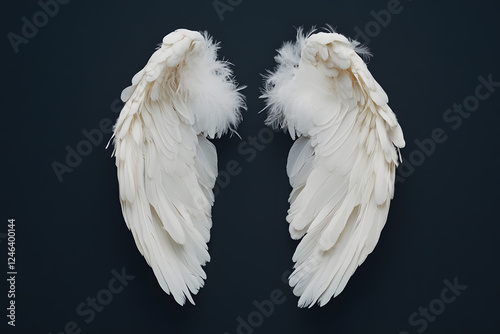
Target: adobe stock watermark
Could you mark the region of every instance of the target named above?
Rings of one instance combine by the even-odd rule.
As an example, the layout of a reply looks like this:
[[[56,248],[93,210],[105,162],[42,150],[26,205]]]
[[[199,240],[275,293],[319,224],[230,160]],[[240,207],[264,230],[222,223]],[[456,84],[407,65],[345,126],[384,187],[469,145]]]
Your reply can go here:
[[[67,5],[71,0],[39,0],[37,3],[40,9],[40,10],[32,14],[30,18],[23,16],[21,19],[22,24],[18,34],[10,32],[6,35],[11,45],[15,54],[19,53],[21,45],[25,45],[29,43],[29,41],[36,37],[40,29],[44,27],[49,23],[50,19],[55,17],[59,13],[60,5]]]
[[[212,4],[221,22],[224,21],[224,13],[229,12],[234,12],[232,11],[244,1],[242,0],[213,0]]]
[[[402,183],[415,172],[416,168],[420,166],[432,155],[436,152],[437,146],[447,141],[449,132],[458,130],[462,125],[464,120],[468,119],[475,112],[479,109],[481,102],[489,99],[496,90],[500,86],[500,82],[494,81],[490,73],[486,78],[482,76],[477,77],[478,83],[473,93],[463,99],[462,103],[454,103],[452,107],[444,111],[442,118],[445,123],[449,128],[448,130],[438,127],[432,130],[430,134],[427,138],[413,140],[416,148],[412,150],[399,166],[397,170],[396,182]]]
[[[251,312],[244,318],[239,315],[236,320],[237,321],[236,334],[253,334],[255,329],[263,325],[265,318],[269,318],[274,312],[277,305],[281,305],[286,301],[286,297],[281,289],[275,289],[271,291],[268,299],[265,299],[261,301],[254,300],[252,304],[255,309]],[[225,332],[223,334],[229,334],[231,333]]]
[[[93,152],[94,148],[99,146],[105,141],[106,135],[111,134],[113,130],[114,121],[107,117],[100,120],[97,127],[89,130],[85,129],[81,131],[83,137],[79,142],[72,146],[66,145],[65,150],[66,152],[64,160],[56,161],[52,161],[51,166],[55,175],[61,184],[64,180],[65,174],[71,174],[77,167],[81,165],[85,157],[89,156]],[[257,156],[259,152],[265,149],[266,145],[274,140],[274,132],[270,129],[266,127],[260,130],[256,135],[250,135],[238,145],[237,151],[244,159],[248,163],[252,162]],[[244,170],[239,160],[232,160],[227,163],[223,169],[219,171],[214,189],[214,195],[217,196],[220,191],[228,186],[232,177],[239,175]],[[111,103],[110,108],[113,113],[119,113],[123,107],[123,103],[120,99],[116,99]]]
[[[458,277],[455,277],[452,282],[446,278],[443,282],[445,286],[442,290],[438,298],[432,300],[424,307],[420,306],[418,310],[410,314],[408,321],[409,325],[418,333],[423,333],[428,328],[429,324],[437,320],[437,319],[446,309],[447,305],[454,303],[457,299],[469,286],[459,284]],[[398,334],[411,334],[407,331],[402,331]]]
[[[107,306],[113,301],[114,297],[122,292],[136,276],[127,275],[125,268],[122,268],[121,271],[111,270],[112,277],[109,281],[106,287],[98,291],[95,296],[89,296],[82,302],[77,305],[75,309],[76,315],[80,317],[80,323],[83,322],[88,325],[96,318],[97,314],[104,311]],[[82,332],[82,328],[78,321],[71,320],[64,325],[63,329],[56,332],[49,332],[49,334],[79,334]]]
[[[60,161],[52,161],[51,166],[59,182],[62,183],[64,180],[63,176],[66,174],[71,174],[83,162],[83,158],[87,157],[92,153],[94,148],[102,144],[109,137],[105,135],[113,133],[113,126],[115,121],[107,117],[105,117],[99,121],[98,127],[89,130],[85,129],[81,131],[82,137],[83,137],[75,146],[66,145],[65,149],[66,151],[65,159]],[[118,113],[121,111],[123,104],[120,99],[116,99],[111,103],[110,108],[113,113]]]
[[[257,328],[261,327],[264,323],[266,318],[268,318],[272,316],[276,310],[277,306],[284,304],[286,302],[287,298],[282,288],[275,288],[269,294],[269,298],[261,301],[254,300],[252,303],[253,309],[245,317],[239,316],[236,319],[236,329],[235,334],[253,334]],[[294,278],[299,280],[304,276],[312,272],[319,262],[320,256],[319,252],[317,252],[313,255],[311,255],[305,265],[298,274],[300,276]],[[289,278],[292,272],[289,268],[286,271],[282,273],[281,280],[289,289]],[[233,334],[226,331],[224,334]]]
[[[272,130],[264,126],[255,136],[251,135],[249,136],[238,145],[237,150],[239,154],[247,163],[251,163],[257,157],[258,153],[264,150],[268,144],[274,140],[274,134]],[[241,163],[237,160],[234,159],[227,162],[224,169],[219,171],[213,191],[215,196],[219,194],[221,190],[228,186],[232,178],[240,174],[243,170]]]
[[[353,39],[358,41],[365,45],[369,45],[372,39],[378,36],[382,31],[382,29],[387,27],[391,22],[394,16],[400,14],[406,8],[402,5],[400,0],[389,0],[386,5],[386,8],[378,11],[372,10],[369,12],[373,19],[369,21],[362,27],[355,26],[354,29],[355,35]],[[410,2],[413,0],[406,0]]]

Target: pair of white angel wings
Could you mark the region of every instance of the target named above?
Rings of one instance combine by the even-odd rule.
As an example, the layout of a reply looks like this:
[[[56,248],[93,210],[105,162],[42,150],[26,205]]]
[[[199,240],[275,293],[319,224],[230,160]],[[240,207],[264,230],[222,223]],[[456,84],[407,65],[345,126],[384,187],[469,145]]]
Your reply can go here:
[[[182,305],[187,299],[194,304],[191,294],[196,294],[203,285],[206,276],[202,267],[210,258],[207,247],[210,236],[211,220],[211,207],[214,201],[213,188],[217,174],[217,157],[215,147],[206,137],[215,138],[236,127],[241,117],[239,109],[244,107],[244,101],[234,81],[227,63],[217,60],[217,46],[206,34],[180,29],[167,35],[160,46],[151,57],[146,66],[133,77],[132,85],[122,92],[122,100],[126,103],[116,123],[114,134],[116,164],[119,182],[121,206],[126,223],[132,233],[139,250],[153,270],[162,289]]]
[[[369,52],[358,44],[333,31],[305,35],[299,30],[296,43],[285,43],[276,57],[278,67],[267,76],[264,93],[269,109],[267,123],[287,130],[293,139],[297,138],[289,153],[287,171],[293,189],[289,197],[290,207],[287,217],[291,238],[302,239],[293,256],[294,270],[289,279],[295,295],[300,296],[299,307],[312,306],[316,303],[322,306],[341,292],[356,269],[374,249],[387,218],[390,202],[394,194],[395,168],[400,160],[399,151],[405,144],[401,128],[388,104],[388,96],[372,76],[360,56]]]
[[[292,189],[288,219],[292,238],[301,239],[293,258],[296,267],[290,278],[290,284],[299,298],[299,306],[323,305],[341,292],[356,269],[374,249],[386,220],[394,190],[395,170],[399,160],[398,150],[405,145],[401,128],[388,104],[387,95],[371,75],[359,54],[367,53],[358,44],[333,31],[306,35],[299,31],[297,42],[285,44],[276,58],[279,67],[267,77],[264,96],[270,110],[267,123],[288,130],[295,142],[289,154],[287,169]],[[220,136],[238,124],[244,103],[227,64],[217,60],[217,47],[206,34],[180,29],[166,36],[145,67],[132,78],[132,85],[123,91],[122,98],[126,102],[115,127],[114,140],[122,209],[125,220],[134,237],[138,248],[152,268],[161,287],[181,305],[187,299],[194,304],[191,294],[196,294],[206,279],[202,266],[210,259],[207,248],[211,225],[211,207],[214,201],[213,188],[217,173],[217,157],[215,148],[206,138]]]

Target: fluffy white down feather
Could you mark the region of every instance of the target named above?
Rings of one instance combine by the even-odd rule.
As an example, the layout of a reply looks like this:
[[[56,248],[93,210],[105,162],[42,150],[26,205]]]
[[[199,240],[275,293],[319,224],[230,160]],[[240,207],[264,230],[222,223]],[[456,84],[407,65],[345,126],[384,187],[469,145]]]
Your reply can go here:
[[[203,285],[206,276],[202,267],[210,258],[207,245],[210,237],[211,219],[211,207],[214,201],[213,188],[217,174],[217,157],[215,147],[206,137],[217,137],[236,127],[241,117],[239,109],[244,107],[244,102],[227,63],[217,60],[217,46],[208,35],[184,29],[179,29],[167,35],[160,46],[153,54],[145,67],[132,78],[132,85],[122,92],[122,100],[126,102],[115,125],[114,138],[114,148],[120,192],[120,200],[125,221],[132,233],[139,250],[153,270],[160,285],[166,293],[171,294],[178,303],[183,305],[187,299],[194,304],[191,294],[196,294]]]
[[[395,169],[400,160],[399,151],[405,144],[402,131],[393,112],[389,107],[387,94],[374,79],[359,55],[366,55],[368,50],[332,30],[306,35],[299,29],[296,43],[285,43],[276,56],[277,68],[268,74],[263,95],[269,108],[267,123],[288,131],[293,139],[297,138],[289,154],[287,170],[293,190],[289,197],[290,207],[287,218],[292,238],[301,240],[293,256],[294,270],[289,279],[295,295],[299,296],[299,307],[310,307],[317,303],[322,306],[341,292],[356,269],[374,249],[387,218],[390,202],[394,194]]]

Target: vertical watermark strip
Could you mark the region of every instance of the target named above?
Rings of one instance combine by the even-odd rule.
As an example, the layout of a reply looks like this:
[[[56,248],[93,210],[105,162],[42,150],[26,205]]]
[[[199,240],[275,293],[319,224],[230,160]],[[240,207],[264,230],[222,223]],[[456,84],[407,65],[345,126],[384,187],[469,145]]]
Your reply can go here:
[[[16,240],[16,230],[15,219],[8,219],[7,247],[8,252],[7,265],[7,274],[8,290],[7,295],[8,299],[7,316],[7,321],[8,325],[15,327],[16,319],[16,301],[15,297],[16,291],[16,275],[17,277],[16,260],[15,256],[16,254],[16,250],[15,246]]]

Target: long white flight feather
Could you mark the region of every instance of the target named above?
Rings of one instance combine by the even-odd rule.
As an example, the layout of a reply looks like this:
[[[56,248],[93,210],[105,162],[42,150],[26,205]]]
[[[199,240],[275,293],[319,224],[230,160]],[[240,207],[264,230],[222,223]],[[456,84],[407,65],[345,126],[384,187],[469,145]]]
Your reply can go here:
[[[131,86],[122,91],[122,100],[126,102],[115,125],[114,138],[114,148],[120,192],[120,200],[125,221],[132,233],[139,250],[153,270],[160,285],[166,293],[171,294],[178,303],[183,305],[187,299],[194,304],[191,294],[196,294],[203,285],[206,276],[202,267],[210,258],[207,246],[210,237],[211,219],[211,207],[214,201],[213,188],[217,174],[217,154],[214,146],[206,137],[215,138],[235,128],[241,119],[240,108],[244,108],[244,102],[227,63],[217,60],[217,46],[208,35],[184,29],[179,29],[167,35],[160,46],[153,54],[145,67],[133,77]]]
[[[288,281],[299,298],[299,307],[310,307],[317,303],[322,306],[341,292],[356,269],[374,249],[387,218],[390,202],[394,194],[395,169],[399,162],[399,149],[405,145],[402,131],[393,112],[389,107],[387,95],[371,75],[361,57],[368,55],[368,50],[355,41],[349,40],[331,29],[325,32],[304,34],[300,28],[295,43],[285,43],[276,56],[278,67],[267,75],[263,96],[269,109],[267,124],[287,130],[293,139],[297,138],[289,154],[287,170],[293,190],[289,198],[290,206],[287,218],[292,238],[301,240],[293,256],[294,270]]]

